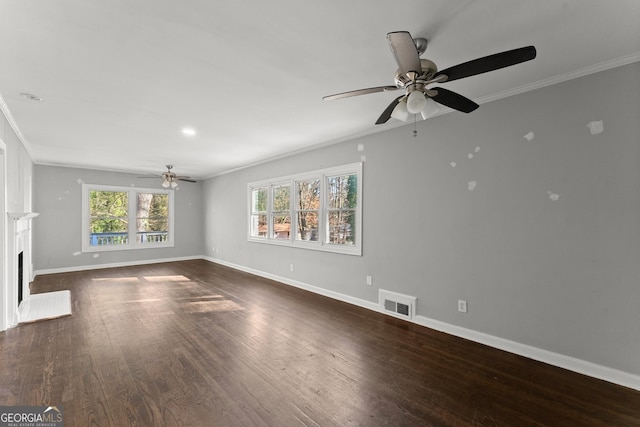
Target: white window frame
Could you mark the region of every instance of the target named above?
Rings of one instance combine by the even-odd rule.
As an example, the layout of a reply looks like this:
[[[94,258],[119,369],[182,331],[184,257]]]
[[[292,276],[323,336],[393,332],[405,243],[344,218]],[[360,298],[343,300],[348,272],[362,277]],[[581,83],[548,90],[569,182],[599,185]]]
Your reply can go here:
[[[267,239],[277,240],[286,242],[291,240],[294,231],[292,221],[293,221],[292,208],[293,189],[289,180],[278,182],[271,182],[268,188],[268,204],[267,202],[268,210],[268,228]],[[289,187],[289,205],[287,210],[274,211],[274,188]],[[281,214],[278,216],[286,216],[287,212],[290,219],[289,238],[290,239],[276,238],[275,224],[274,220],[276,216],[276,212]]]
[[[268,226],[264,237],[257,235],[252,237],[251,231],[252,233],[253,218],[254,216],[265,215],[267,225],[269,221],[269,211],[268,207],[269,201],[269,186],[254,186],[249,188],[249,231],[248,229],[250,239],[262,240],[268,238],[269,228]],[[265,211],[261,211],[253,210],[253,192],[254,188],[256,190],[261,189],[265,189],[267,194],[266,209]],[[256,226],[259,226],[259,222],[260,221],[256,222]]]
[[[362,198],[363,168],[362,163],[354,163],[345,165],[260,181],[252,182],[247,185],[247,240],[250,242],[285,246],[360,256],[362,255]],[[327,177],[350,174],[357,174],[357,205],[355,211],[356,218],[354,243],[350,245],[335,244],[328,242],[328,218]],[[296,240],[298,223],[295,203],[297,195],[294,182],[311,179],[320,179],[320,202],[318,223],[319,227],[317,241],[310,241]],[[275,238],[273,233],[272,214],[272,188],[285,184],[290,185],[290,206],[291,226],[289,239]],[[267,207],[268,229],[266,237],[253,237],[251,233],[252,201],[252,190],[265,187],[268,189],[267,200]]]
[[[82,187],[82,252],[97,252],[127,250],[140,249],[151,249],[169,247],[174,247],[174,211],[174,191],[172,190],[117,186],[90,184],[84,183]],[[128,230],[128,243],[119,245],[90,245],[90,191],[100,191],[123,192],[128,193],[128,219],[130,226]],[[137,205],[136,201],[138,193],[168,194],[168,236],[166,241],[162,242],[155,242],[137,243],[136,235]]]
[[[293,236],[294,241],[300,242],[302,244],[316,244],[316,241],[306,240],[297,240],[299,222],[297,217],[298,213],[317,212],[318,229],[316,230],[317,236],[317,241],[322,241],[322,235],[324,227],[322,224],[323,219],[321,207],[322,205],[322,198],[324,194],[322,184],[323,186],[323,182],[322,176],[314,175],[310,175],[312,176],[296,177],[292,181],[292,189],[295,193],[292,202],[292,222],[295,222],[295,233]],[[316,180],[319,182],[319,204],[318,209],[308,210],[304,210],[298,209],[299,204],[297,186],[297,182],[312,181]]]

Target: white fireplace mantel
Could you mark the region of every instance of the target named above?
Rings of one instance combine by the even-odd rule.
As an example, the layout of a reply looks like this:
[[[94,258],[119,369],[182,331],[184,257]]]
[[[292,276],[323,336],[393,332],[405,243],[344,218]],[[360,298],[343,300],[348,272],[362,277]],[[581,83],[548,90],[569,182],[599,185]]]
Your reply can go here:
[[[40,215],[39,213],[29,212],[8,212],[8,216],[12,219],[16,220],[27,219],[31,219],[36,217]]]
[[[8,256],[7,260],[8,272],[6,279],[8,280],[8,285],[4,304],[6,304],[2,311],[6,310],[5,327],[11,327],[16,326],[19,322],[19,308],[18,301],[20,294],[18,287],[22,282],[22,292],[21,294],[23,303],[30,295],[30,290],[29,283],[32,278],[33,267],[31,263],[31,220],[39,215],[39,213],[31,212],[7,212],[8,218],[12,220],[8,224],[8,236],[13,236],[8,239]],[[22,271],[19,271],[20,253],[23,253],[22,262]]]

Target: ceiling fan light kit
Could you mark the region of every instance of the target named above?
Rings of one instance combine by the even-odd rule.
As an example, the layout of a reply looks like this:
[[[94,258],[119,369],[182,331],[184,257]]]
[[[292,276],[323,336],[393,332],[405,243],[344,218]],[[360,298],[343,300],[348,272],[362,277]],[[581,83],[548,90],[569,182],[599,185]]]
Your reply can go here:
[[[439,112],[438,104],[469,114],[480,106],[475,102],[459,94],[440,87],[428,88],[429,85],[451,81],[480,74],[532,60],[537,56],[534,45],[495,54],[473,60],[439,71],[435,63],[428,59],[421,59],[420,55],[426,51],[428,41],[423,38],[413,39],[408,31],[388,32],[387,37],[390,48],[398,66],[395,76],[395,86],[382,86],[340,93],[323,97],[325,101],[372,93],[399,90],[404,90],[405,94],[393,100],[377,120],[376,124],[384,124],[391,118],[407,122],[409,114],[420,114],[425,119]]]
[[[397,120],[399,120],[405,122],[408,120],[409,116],[409,112],[407,107],[407,103],[401,100],[393,110],[391,114],[391,117]]]
[[[167,188],[172,187],[170,188],[174,189],[178,186],[177,182],[170,177],[165,177],[162,183],[162,187]]]
[[[421,114],[424,120],[435,115],[435,114],[439,113],[441,109],[440,108],[438,104],[432,99],[428,97],[426,99],[426,103],[425,107],[421,110]]]
[[[408,96],[406,100],[407,109],[409,113],[413,114],[417,114],[422,112],[422,111],[426,106],[427,100],[424,94],[419,90],[413,90]]]

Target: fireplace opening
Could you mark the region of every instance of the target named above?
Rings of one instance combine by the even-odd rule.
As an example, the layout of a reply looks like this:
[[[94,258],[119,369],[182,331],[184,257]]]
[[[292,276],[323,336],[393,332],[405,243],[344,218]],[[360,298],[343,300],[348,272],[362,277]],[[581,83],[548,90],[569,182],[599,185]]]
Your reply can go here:
[[[22,302],[23,298],[23,252],[18,253],[18,305]]]

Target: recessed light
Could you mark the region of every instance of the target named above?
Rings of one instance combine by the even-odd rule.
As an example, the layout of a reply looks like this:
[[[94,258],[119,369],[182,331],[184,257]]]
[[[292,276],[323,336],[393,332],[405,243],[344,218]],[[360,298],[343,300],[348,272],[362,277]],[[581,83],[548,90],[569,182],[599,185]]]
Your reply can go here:
[[[20,95],[28,99],[28,100],[41,102],[44,99],[36,95],[29,93],[22,92],[24,93],[20,93]]]
[[[191,128],[183,128],[182,131],[183,134],[187,136],[194,136],[196,133],[195,129]]]

